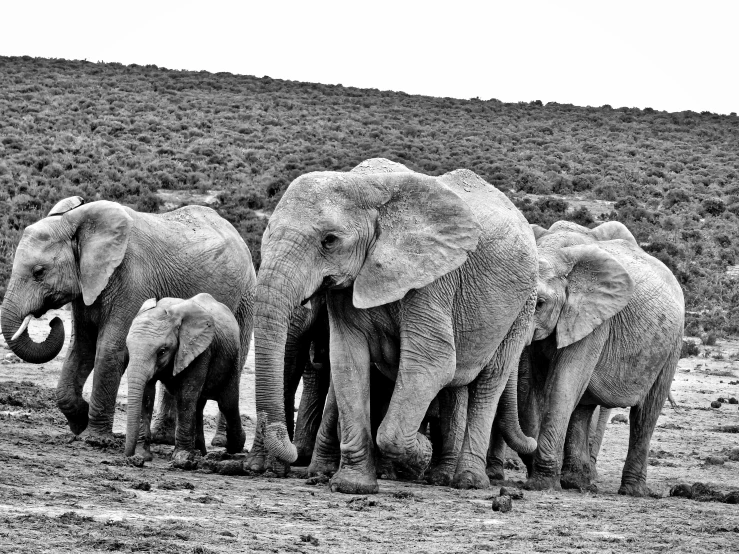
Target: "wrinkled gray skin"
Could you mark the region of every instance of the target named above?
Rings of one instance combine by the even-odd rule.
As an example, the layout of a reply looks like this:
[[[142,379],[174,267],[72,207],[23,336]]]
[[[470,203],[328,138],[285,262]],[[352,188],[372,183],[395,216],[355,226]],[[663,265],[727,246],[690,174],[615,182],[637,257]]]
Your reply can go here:
[[[528,489],[587,488],[591,483],[588,429],[595,407],[630,407],[630,441],[619,493],[636,496],[647,495],[646,477],[649,443],[661,409],[668,396],[680,353],[684,319],[684,303],[682,291],[675,277],[661,262],[645,253],[633,239],[602,240],[600,235],[621,224],[611,223],[589,230],[567,222],[557,222],[546,232],[537,232],[540,272],[533,338],[519,369],[521,425],[526,432],[538,438],[538,448],[533,457],[525,460],[529,468]]]
[[[229,308],[214,299],[210,294],[203,293],[186,300],[175,298],[151,299],[146,301],[132,323],[126,341],[128,360],[128,393],[126,457],[137,453],[150,461],[148,425],[139,426],[141,421],[150,422],[154,403],[155,383],[159,380],[176,400],[176,426],[173,465],[183,469],[191,469],[197,453],[206,454],[203,430],[203,409],[207,400],[215,400],[226,420],[227,428],[226,450],[230,453],[240,452],[244,446],[245,434],[242,428],[239,407],[239,384],[241,371],[240,328]]]
[[[330,379],[330,362],[328,352],[329,334],[328,313],[324,295],[317,295],[310,303],[296,308],[291,316],[285,346],[284,369],[285,397],[285,416],[288,433],[297,450],[296,465],[307,465],[311,459],[327,396]],[[254,442],[245,467],[253,471],[258,471],[266,465],[280,474],[286,473],[287,467],[272,459],[267,461],[269,455],[263,444],[262,427],[258,425]],[[302,377],[303,387],[297,419],[294,412],[295,394]]]
[[[349,493],[377,493],[370,413],[370,369],[372,362],[395,383],[388,410],[377,432],[377,445],[385,456],[414,472],[423,471],[429,463],[431,451],[427,438],[417,432],[430,403],[443,387],[471,385],[465,436],[452,484],[459,487],[488,487],[485,460],[493,416],[502,393],[507,407],[506,438],[524,450],[533,450],[536,442],[523,435],[518,425],[515,387],[505,387],[526,341],[536,297],[537,256],[533,234],[522,215],[503,194],[470,171],[458,170],[439,177],[427,177],[385,160],[369,160],[350,173],[323,172],[304,175],[292,182],[272,215],[262,241],[263,260],[258,279],[255,324],[257,408],[267,450],[279,460],[292,464],[297,456],[284,423],[284,351],[290,315],[298,304],[326,290],[330,325],[331,397],[337,401],[342,464],[331,480],[331,490]],[[324,416],[319,433],[330,423]]]
[[[15,254],[12,272],[2,306],[2,331],[9,346],[20,358],[33,363],[44,363],[54,358],[62,348],[65,333],[60,319],[51,320],[51,333],[43,343],[33,343],[25,329],[14,341],[13,336],[28,314],[38,317],[47,311],[72,303],[72,338],[57,387],[57,404],[66,417],[73,433],[79,434],[87,429],[91,439],[107,442],[111,437],[116,396],[124,366],[125,341],[131,322],[144,301],[150,298],[175,297],[189,298],[201,292],[208,292],[234,312],[241,331],[242,359],[245,354],[252,326],[253,300],[256,279],[248,248],[235,229],[212,209],[196,206],[187,207],[160,215],[140,213],[113,202],[99,201],[83,204],[78,196],[61,201],[48,216],[25,229]],[[82,397],[82,388],[95,366],[90,406]]]

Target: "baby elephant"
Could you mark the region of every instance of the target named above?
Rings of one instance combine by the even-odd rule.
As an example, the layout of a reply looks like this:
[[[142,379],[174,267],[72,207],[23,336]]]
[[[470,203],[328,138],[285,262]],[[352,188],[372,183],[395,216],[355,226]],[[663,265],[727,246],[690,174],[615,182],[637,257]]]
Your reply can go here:
[[[161,381],[167,390],[175,396],[177,413],[173,465],[184,469],[193,468],[196,452],[206,453],[203,431],[203,409],[207,400],[216,400],[227,424],[227,452],[232,453],[240,452],[246,442],[239,411],[239,391],[240,369],[239,365],[240,333],[238,324],[230,310],[206,292],[187,300],[175,298],[151,299],[146,301],[133,321],[126,340],[128,356],[128,396],[126,456],[132,456],[137,450],[137,441],[142,440],[138,452],[146,460],[153,459],[149,450],[151,416],[153,411],[156,381]]]

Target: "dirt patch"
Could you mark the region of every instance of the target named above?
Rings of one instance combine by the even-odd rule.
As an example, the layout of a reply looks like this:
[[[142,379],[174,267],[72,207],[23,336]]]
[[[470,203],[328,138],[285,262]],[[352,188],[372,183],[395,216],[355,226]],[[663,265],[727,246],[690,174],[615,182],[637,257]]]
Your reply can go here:
[[[206,457],[219,471],[205,468],[186,472],[170,467],[171,446],[153,446],[155,460],[140,468],[126,465],[120,446],[101,449],[73,437],[55,406],[54,387],[62,364],[59,359],[42,366],[4,362],[7,351],[0,342],[0,446],[0,552],[160,552],[164,553],[319,552],[355,553],[374,552],[629,552],[662,551],[699,553],[732,550],[739,542],[739,514],[736,505],[723,502],[701,502],[668,494],[676,484],[701,483],[722,493],[739,488],[739,462],[731,459],[737,435],[716,430],[739,425],[739,409],[727,403],[720,410],[707,407],[711,399],[739,397],[739,383],[713,373],[739,370],[732,359],[682,359],[672,390],[679,407],[675,411],[666,404],[653,437],[648,485],[663,498],[627,499],[616,494],[628,445],[629,425],[609,425],[599,459],[598,494],[570,492],[526,492],[524,498],[515,498],[515,487],[506,485],[505,497],[512,499],[511,512],[492,511],[492,498],[500,498],[499,488],[471,492],[404,482],[381,481],[378,496],[347,496],[330,492],[325,479],[308,480],[299,469],[286,479],[220,474],[221,465],[240,460],[215,449]],[[244,421],[250,423],[253,412],[253,358],[250,354],[242,385]],[[114,430],[121,433],[125,427],[126,381],[119,392]],[[512,459],[506,470],[510,484],[525,478],[523,466]],[[32,323],[32,333],[43,334],[44,321]],[[708,457],[726,457],[722,465],[706,464]],[[627,416],[629,410],[614,410]]]

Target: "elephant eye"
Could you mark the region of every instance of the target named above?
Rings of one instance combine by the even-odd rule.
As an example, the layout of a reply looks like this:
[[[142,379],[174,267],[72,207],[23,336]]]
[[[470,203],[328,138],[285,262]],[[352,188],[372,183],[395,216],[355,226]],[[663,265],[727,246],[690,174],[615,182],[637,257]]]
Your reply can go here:
[[[165,354],[167,350],[167,347],[160,347],[157,351],[157,356],[161,356]]]
[[[335,235],[330,233],[326,235],[325,236],[321,243],[324,249],[325,248],[330,248],[337,244],[339,240],[339,238]]]
[[[537,311],[539,309],[545,304],[546,300],[542,298],[538,298],[536,303],[536,307]]]
[[[41,280],[43,277],[45,273],[45,268],[42,266],[38,265],[33,268],[32,272],[33,278],[37,280]]]

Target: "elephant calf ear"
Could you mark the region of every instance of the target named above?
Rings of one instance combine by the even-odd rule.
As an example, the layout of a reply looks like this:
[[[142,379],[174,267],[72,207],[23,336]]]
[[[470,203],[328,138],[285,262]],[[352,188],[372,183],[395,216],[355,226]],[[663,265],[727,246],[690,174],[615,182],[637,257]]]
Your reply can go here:
[[[567,276],[567,298],[557,323],[557,347],[562,348],[581,340],[604,322],[625,308],[633,295],[634,285],[633,280],[624,267],[611,255],[594,244],[567,247],[562,249],[562,254],[572,268]]]
[[[635,238],[628,228],[623,223],[616,221],[610,221],[601,224],[591,230],[591,233],[597,240],[602,241],[618,239],[626,240],[626,241],[638,246],[638,244]]]
[[[438,179],[414,173],[397,173],[367,175],[360,183],[368,189],[376,189],[385,202],[377,207],[378,217],[375,240],[354,283],[353,301],[356,308],[369,308],[400,300],[409,290],[423,287],[460,266],[466,261],[468,252],[475,250],[481,232],[479,223],[469,207],[460,197]]]
[[[176,305],[168,311],[172,314],[182,318],[179,333],[179,345],[175,358],[173,375],[176,376],[193,362],[195,358],[204,352],[212,342],[215,333],[213,317],[208,311],[199,305],[189,300]]]
[[[79,196],[73,196],[64,199],[58,202],[49,212],[47,217],[52,216],[62,215],[67,212],[84,204],[84,199]]]

